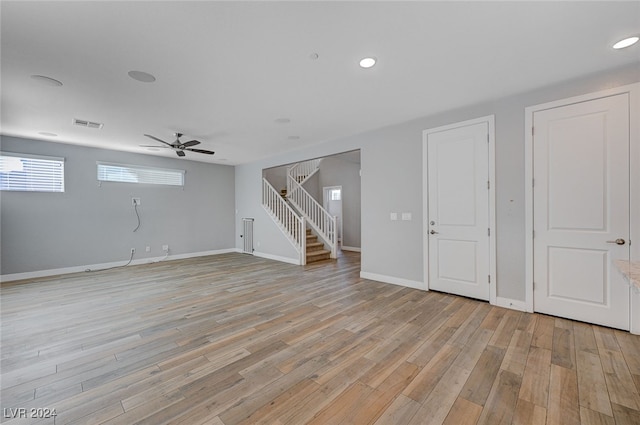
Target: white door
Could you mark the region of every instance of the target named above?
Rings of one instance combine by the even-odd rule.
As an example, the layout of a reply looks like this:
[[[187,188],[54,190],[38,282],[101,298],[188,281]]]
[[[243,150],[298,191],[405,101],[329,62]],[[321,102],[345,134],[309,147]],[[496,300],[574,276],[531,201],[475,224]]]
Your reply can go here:
[[[490,272],[489,203],[489,130],[487,121],[429,133],[426,137],[427,161],[427,187],[428,207],[427,227],[428,247],[428,288],[483,300],[490,300],[489,276]]]
[[[534,112],[533,161],[533,215],[534,235],[533,239],[534,309],[539,312],[622,329],[629,329],[629,304],[630,290],[620,273],[615,270],[614,260],[629,259],[629,99],[626,93]]]

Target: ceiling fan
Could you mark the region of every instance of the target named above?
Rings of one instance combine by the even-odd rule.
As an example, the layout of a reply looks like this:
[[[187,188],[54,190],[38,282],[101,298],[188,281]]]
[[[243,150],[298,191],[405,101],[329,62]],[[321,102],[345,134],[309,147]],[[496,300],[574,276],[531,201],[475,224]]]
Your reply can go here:
[[[184,134],[180,133],[174,133],[175,139],[174,143],[169,143],[162,140],[152,135],[145,134],[143,135],[147,137],[155,140],[163,144],[163,146],[151,145],[139,145],[142,147],[166,148],[170,148],[174,150],[179,157],[183,157],[186,155],[184,151],[190,151],[204,154],[213,155],[215,152],[207,150],[190,148],[193,146],[200,144],[202,142],[195,140],[185,142],[181,142],[180,138]]]

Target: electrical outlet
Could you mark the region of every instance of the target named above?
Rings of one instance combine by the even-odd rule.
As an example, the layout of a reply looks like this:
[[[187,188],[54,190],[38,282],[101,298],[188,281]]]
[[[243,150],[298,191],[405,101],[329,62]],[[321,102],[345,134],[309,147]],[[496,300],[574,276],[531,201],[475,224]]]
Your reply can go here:
[[[146,246],[146,252],[150,252],[151,248],[150,250],[150,246]]]
[[[136,250],[135,248],[131,248],[131,254],[133,254],[137,251]]]
[[[162,250],[166,252],[168,252],[169,248],[169,245],[162,245]]]
[[[130,199],[132,199],[132,205],[137,206],[135,205],[140,206],[141,204],[141,199],[139,198],[134,197]]]

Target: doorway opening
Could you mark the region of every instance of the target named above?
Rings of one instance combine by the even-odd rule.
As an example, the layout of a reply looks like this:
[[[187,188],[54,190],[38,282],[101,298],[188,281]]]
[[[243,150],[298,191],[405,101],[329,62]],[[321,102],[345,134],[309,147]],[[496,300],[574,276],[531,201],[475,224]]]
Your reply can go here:
[[[343,242],[343,209],[342,190],[342,186],[329,186],[327,187],[323,187],[323,205],[330,215],[336,217],[337,229],[337,238],[339,247],[342,248]]]

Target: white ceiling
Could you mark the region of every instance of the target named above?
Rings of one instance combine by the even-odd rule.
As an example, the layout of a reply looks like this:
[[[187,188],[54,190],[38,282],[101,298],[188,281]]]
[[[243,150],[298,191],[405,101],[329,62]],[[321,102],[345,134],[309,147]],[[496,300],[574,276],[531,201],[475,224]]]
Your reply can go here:
[[[187,154],[187,159],[232,164],[240,164],[329,140],[467,105],[513,94],[584,75],[640,61],[640,45],[616,52],[610,46],[617,40],[640,32],[640,2],[212,2],[153,1],[133,2],[57,2],[1,1],[1,134],[150,154],[176,156],[168,149],[153,153],[137,145],[154,143],[142,135],[148,133],[170,142],[175,131],[186,133],[183,140],[200,139],[199,148],[215,150],[217,155]],[[152,83],[137,82],[126,75],[130,70],[146,71],[158,79]],[[101,130],[72,126],[73,118],[105,123]],[[51,87],[29,77],[33,75],[43,75],[62,81],[63,87]],[[378,64],[370,70],[359,69],[358,62],[364,56],[377,56]],[[290,123],[277,123],[278,118],[290,118]],[[42,136],[39,132],[56,133],[57,137]]]

